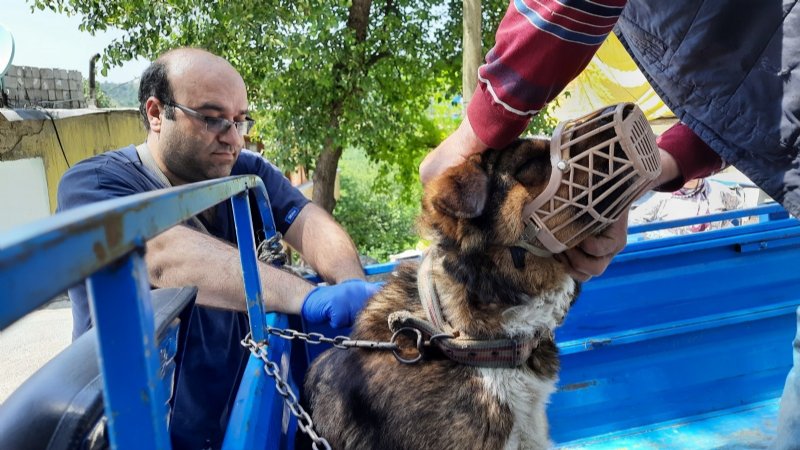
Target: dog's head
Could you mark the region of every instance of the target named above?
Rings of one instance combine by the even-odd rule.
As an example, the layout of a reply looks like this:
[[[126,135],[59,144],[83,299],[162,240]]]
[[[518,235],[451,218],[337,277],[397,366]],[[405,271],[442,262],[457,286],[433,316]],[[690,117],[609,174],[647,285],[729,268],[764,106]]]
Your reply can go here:
[[[531,228],[544,231],[538,235],[546,248],[556,253],[575,245],[593,233],[597,233],[620,216],[660,170],[655,140],[639,109],[632,104],[621,104],[598,111],[560,126],[552,149],[550,140],[540,138],[519,140],[500,151],[493,150],[473,157],[461,166],[452,168],[427,186],[423,214],[423,232],[447,248],[464,253],[484,252],[491,247],[511,247],[525,238],[530,241]],[[526,222],[529,218],[534,222],[523,237]]]
[[[451,168],[426,185],[421,220],[421,232],[434,243],[446,250],[464,254],[485,253],[492,247],[510,247],[520,238],[524,229],[522,209],[546,187],[551,171],[549,147],[549,140],[537,138],[516,141],[504,150],[492,150],[473,156],[464,164]]]
[[[500,330],[506,330],[507,319],[500,313],[516,306],[523,306],[546,292],[565,291],[574,292],[574,285],[562,266],[554,258],[540,258],[515,247],[524,232],[523,207],[545,189],[551,172],[549,139],[535,138],[516,141],[503,150],[490,150],[472,157],[462,165],[449,169],[426,185],[419,225],[421,233],[431,241],[431,248],[435,250],[441,275],[437,289],[443,296],[442,302],[451,325],[471,336],[492,336]],[[559,301],[558,312],[542,313],[542,318],[560,323],[570,303]],[[554,303],[566,295],[550,295],[547,303]],[[523,258],[523,268],[519,268],[519,258]]]

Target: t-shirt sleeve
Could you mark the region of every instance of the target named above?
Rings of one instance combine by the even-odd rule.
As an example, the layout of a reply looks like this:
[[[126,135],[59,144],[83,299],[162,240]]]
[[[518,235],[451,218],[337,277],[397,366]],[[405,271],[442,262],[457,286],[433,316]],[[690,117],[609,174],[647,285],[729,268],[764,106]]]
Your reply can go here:
[[[486,56],[486,62],[478,70],[478,86],[468,106],[467,114],[471,126],[480,140],[491,148],[502,148],[519,136],[534,115],[561,92],[567,84],[584,69],[616,23],[627,0],[602,0],[574,2],[564,2],[549,0],[516,0],[511,2],[497,30],[495,45]]]
[[[57,198],[57,213],[89,204],[134,194],[143,190],[134,186],[130,178],[126,178],[120,171],[111,169],[105,155],[99,158],[92,158],[81,162],[72,167],[63,175],[58,187]],[[92,324],[85,283],[81,282],[67,290],[71,301],[73,324],[72,339],[76,339],[91,328]]]
[[[62,178],[59,184],[57,195],[57,211],[62,211],[97,202],[130,195],[143,191],[135,187],[124,177],[104,169],[106,163],[88,160],[69,169]]]
[[[294,187],[278,168],[259,155],[251,153],[254,171],[250,172],[256,174],[263,180],[268,194],[276,229],[284,235],[300,212],[310,201],[296,188]]]

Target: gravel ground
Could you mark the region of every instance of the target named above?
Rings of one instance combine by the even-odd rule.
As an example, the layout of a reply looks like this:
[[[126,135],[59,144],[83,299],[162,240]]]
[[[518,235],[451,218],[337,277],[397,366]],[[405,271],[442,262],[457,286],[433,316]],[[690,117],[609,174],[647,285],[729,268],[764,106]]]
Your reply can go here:
[[[0,369],[3,375],[0,379],[0,403],[4,401],[12,392],[37,370],[67,346],[71,341],[72,316],[67,296],[60,296],[51,302],[23,318],[4,330],[0,332]]]

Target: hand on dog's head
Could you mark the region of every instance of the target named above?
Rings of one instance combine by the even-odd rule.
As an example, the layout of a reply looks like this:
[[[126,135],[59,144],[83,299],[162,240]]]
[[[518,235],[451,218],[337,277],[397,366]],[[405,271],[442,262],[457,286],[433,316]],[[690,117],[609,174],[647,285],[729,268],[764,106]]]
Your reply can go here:
[[[483,251],[487,245],[511,245],[520,237],[523,230],[522,211],[523,206],[541,192],[547,184],[550,172],[549,140],[536,138],[516,141],[503,150],[492,150],[473,156],[464,164],[452,167],[426,185],[420,224],[422,233],[434,242],[455,243],[463,252]]]
[[[473,253],[485,251],[487,246],[513,246],[522,238],[525,224],[523,208],[545,190],[552,172],[549,140],[543,138],[519,139],[503,150],[489,150],[479,155],[472,156],[466,163],[449,169],[426,185],[422,216],[420,222],[421,233],[434,242],[440,242],[461,252]],[[574,238],[569,245],[575,245],[591,234],[602,230],[596,226],[589,227],[593,217],[570,205],[556,213],[549,225],[561,225],[555,235],[562,243]],[[621,178],[627,174],[618,174],[606,184],[600,181],[609,170],[609,165],[597,164],[591,172],[581,171],[574,172],[574,186],[623,186],[629,182]],[[613,129],[591,135],[592,139],[582,141],[569,150],[572,155],[581,154],[597,142],[603,142],[613,135]],[[560,198],[576,198],[575,205],[585,208],[590,196],[571,191],[575,189],[562,184],[555,195]],[[594,204],[595,209],[604,210],[616,197],[609,196]],[[587,156],[577,161],[578,165],[587,167],[591,164]],[[626,157],[617,143],[614,150],[618,159]],[[573,138],[592,131],[583,129],[575,133]],[[604,191],[598,190],[593,194],[597,196]]]

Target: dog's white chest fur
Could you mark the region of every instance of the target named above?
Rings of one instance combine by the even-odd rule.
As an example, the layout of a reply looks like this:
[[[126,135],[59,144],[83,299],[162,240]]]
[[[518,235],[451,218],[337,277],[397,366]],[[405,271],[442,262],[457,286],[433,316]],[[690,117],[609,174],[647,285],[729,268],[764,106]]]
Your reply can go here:
[[[513,427],[505,447],[506,450],[529,449],[544,449],[552,447],[549,437],[545,408],[557,380],[541,378],[524,365],[520,368],[507,369],[479,368],[486,389],[496,399],[510,408],[513,416]],[[530,300],[526,304],[509,309],[503,314],[507,319],[505,327],[509,335],[529,335],[536,330],[553,330],[561,321],[569,308],[575,287],[574,281],[567,276],[561,289]]]

